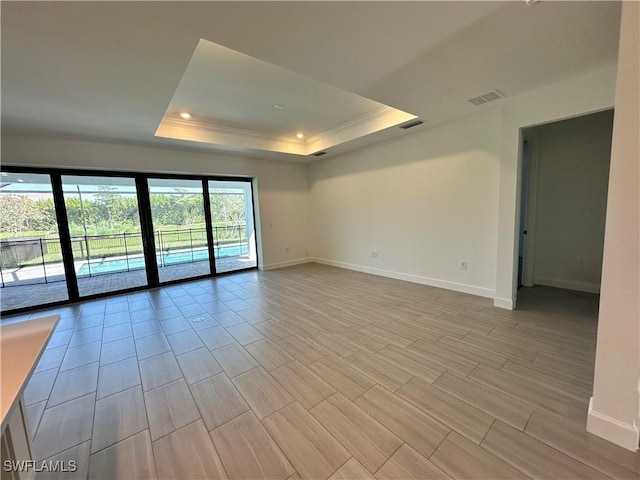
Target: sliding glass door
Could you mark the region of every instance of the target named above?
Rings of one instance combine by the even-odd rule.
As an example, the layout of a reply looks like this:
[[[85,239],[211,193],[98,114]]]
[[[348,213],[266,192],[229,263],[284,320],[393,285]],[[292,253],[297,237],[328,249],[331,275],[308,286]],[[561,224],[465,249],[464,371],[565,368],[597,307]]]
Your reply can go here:
[[[229,179],[192,175],[158,175],[139,173],[119,173],[27,168],[6,166],[2,168],[0,183],[0,309],[4,313],[32,309],[45,304],[70,302],[174,282],[257,267],[258,263],[251,180],[247,179]]]
[[[202,181],[196,180],[150,178],[148,181],[159,281],[166,282],[210,274],[209,252],[205,216],[205,210]]]
[[[256,243],[254,222],[252,190],[250,182],[219,181],[208,181],[212,220],[212,229],[214,244],[216,271],[220,273],[253,267],[257,267]]]
[[[51,181],[48,174],[18,173],[2,171],[0,181],[0,270],[2,310],[11,310],[36,306],[44,302],[57,302],[67,300],[68,294]]]
[[[62,175],[62,185],[71,241],[79,295],[82,297],[133,288],[147,285],[146,268],[135,179],[121,177],[76,176]]]

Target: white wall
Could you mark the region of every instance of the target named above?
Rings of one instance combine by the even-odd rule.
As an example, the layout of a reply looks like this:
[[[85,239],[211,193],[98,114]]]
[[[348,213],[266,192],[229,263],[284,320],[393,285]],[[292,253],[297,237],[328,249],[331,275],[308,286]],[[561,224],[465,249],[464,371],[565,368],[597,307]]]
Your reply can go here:
[[[287,162],[264,161],[233,156],[227,156],[187,151],[33,136],[2,134],[2,163],[12,165],[58,167],[151,172],[235,175],[253,177],[258,192],[256,215],[259,226],[259,258],[261,267],[269,269],[306,260],[308,239],[308,198],[307,165]]]
[[[321,262],[491,297],[494,293],[495,279],[500,137],[500,112],[493,110],[453,123],[413,133],[405,137],[312,164],[309,171],[311,216],[313,224],[311,255]],[[459,270],[460,260],[468,261],[468,270]],[[371,251],[379,251],[379,258],[371,258]]]
[[[521,173],[521,132],[523,128],[604,110],[613,107],[615,89],[616,65],[610,65],[557,83],[542,87],[512,98],[505,99],[502,108],[502,132],[501,141],[498,228],[496,286],[495,305],[504,308],[515,308],[517,288],[518,249],[520,196],[519,192]]]
[[[536,127],[526,131],[533,135],[533,152],[536,164],[534,228],[528,227],[534,241],[533,249],[534,284],[598,293],[600,289],[605,219],[613,121],[613,110],[602,112]]]
[[[640,92],[640,2],[623,2],[618,73],[615,98],[615,108],[604,253],[593,397],[590,404],[587,429],[631,450],[638,450],[640,438]]]

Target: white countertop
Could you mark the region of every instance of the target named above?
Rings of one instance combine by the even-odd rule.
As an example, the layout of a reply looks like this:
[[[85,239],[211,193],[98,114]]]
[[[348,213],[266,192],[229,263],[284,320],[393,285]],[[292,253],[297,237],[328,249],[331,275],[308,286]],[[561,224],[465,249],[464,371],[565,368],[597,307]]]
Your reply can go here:
[[[21,397],[25,387],[47,344],[51,335],[59,320],[59,314],[36,319],[0,326],[0,409],[3,431],[8,414]]]

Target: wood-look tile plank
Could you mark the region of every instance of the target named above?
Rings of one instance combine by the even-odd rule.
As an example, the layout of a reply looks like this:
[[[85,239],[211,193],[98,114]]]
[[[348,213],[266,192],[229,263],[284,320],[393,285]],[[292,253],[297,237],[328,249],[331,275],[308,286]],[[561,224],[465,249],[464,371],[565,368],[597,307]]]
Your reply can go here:
[[[135,479],[157,479],[157,474],[154,461],[151,441],[149,437],[149,431],[146,430],[90,456],[89,479],[99,480],[120,478]]]
[[[402,440],[395,435],[363,410],[340,394],[337,393],[310,410],[313,416],[346,447],[357,460],[368,470],[373,474],[402,444]]]
[[[210,432],[211,436],[224,466],[230,478],[238,479],[242,478],[249,479],[265,478],[272,479],[285,479],[294,473],[294,469],[287,458],[278,447],[252,412],[247,412]]]
[[[414,378],[398,390],[397,394],[417,407],[424,412],[457,431],[474,442],[479,444],[494,421],[493,417],[433,386],[417,378]]]
[[[165,384],[169,383],[182,377],[182,373],[180,369],[173,353],[169,351],[165,353],[139,361],[139,365],[141,378],[144,391],[147,391]]]
[[[237,376],[233,379],[233,383],[243,396],[259,419],[266,417],[294,400],[284,387],[277,382],[267,371],[260,367]]]
[[[28,423],[29,430],[32,439],[34,438],[39,424],[45,409],[47,401],[45,400],[26,407],[26,416]]]
[[[141,384],[141,380],[139,372],[137,359],[134,357],[99,367],[98,375],[97,398],[99,399]]]
[[[367,391],[355,401],[357,405],[417,451],[426,457],[430,456],[451,430],[396,395],[378,385]]]
[[[515,468],[534,478],[569,478],[592,479],[607,479],[605,475],[533,438],[497,420],[482,442],[481,446]]]
[[[225,372],[229,377],[233,377],[259,366],[259,365],[251,355],[238,344],[235,343],[212,351],[214,357]]]
[[[562,378],[561,376],[553,372],[549,373],[543,372],[529,366],[521,364],[513,360],[509,360],[502,369],[502,370],[527,379],[534,383],[543,385],[547,387],[579,400],[587,398],[591,396],[593,390],[592,386],[588,386],[581,384],[574,379],[567,377]]]
[[[34,440],[36,459],[45,459],[83,442],[91,439],[95,401],[95,394],[92,393],[51,408],[46,409],[43,415]]]
[[[458,356],[465,358],[471,361],[478,362],[484,365],[500,370],[509,358],[507,355],[478,346],[464,341],[454,337],[445,336],[436,342],[436,344]]]
[[[517,343],[516,343],[491,336],[479,334],[475,332],[473,332],[464,337],[464,341],[473,345],[501,353],[505,355],[518,357],[531,362],[533,361],[538,353],[538,350],[527,348]]]
[[[248,323],[244,322],[226,328],[227,332],[231,334],[239,344],[245,346],[254,342],[265,339],[265,336]]]
[[[190,386],[192,394],[208,429],[211,430],[249,410],[249,406],[224,373],[219,374],[196,383]]]
[[[202,348],[177,356],[176,359],[188,385],[192,384],[222,372],[223,370],[214,358],[207,348]]]
[[[89,469],[90,441],[86,441],[49,458],[45,460],[51,465],[63,465],[68,466],[66,470],[61,468],[58,472],[50,471],[46,471],[36,474],[36,478],[50,480],[83,480],[87,479]],[[71,461],[75,462],[75,471],[70,472],[68,468],[71,464]]]
[[[435,381],[433,385],[463,401],[472,405],[490,415],[520,430],[524,429],[534,409],[533,405],[467,378],[461,377],[452,373],[447,372]]]
[[[72,347],[67,349],[60,367],[60,371],[64,371],[86,365],[90,363],[98,362],[100,358],[101,342],[98,341],[82,345],[76,347]]]
[[[48,370],[60,367],[64,357],[67,350],[66,344],[55,348],[48,348],[43,352],[41,357],[33,373],[39,373]]]
[[[27,406],[43,401],[47,401],[57,377],[57,369],[50,370],[32,375],[28,382],[27,386],[24,393],[24,401]]]
[[[310,364],[308,368],[343,395],[351,400],[353,400],[367,390],[375,385],[374,381],[357,370],[347,365],[346,363],[331,356],[327,356],[318,361]]]
[[[128,358],[136,356],[136,350],[133,338],[129,337],[116,341],[115,342],[103,343],[100,358],[100,366],[106,365],[112,363]]]
[[[389,345],[375,354],[377,356],[424,380],[430,384],[446,371],[446,368],[429,360],[424,357],[406,349],[399,348],[393,345]]]
[[[303,364],[307,365],[320,359],[327,355],[325,352],[298,335],[292,335],[277,342],[277,345],[290,355]]]
[[[271,373],[278,381],[282,385],[308,410],[330,396],[335,393],[335,389],[328,384],[306,366],[297,361],[295,361],[272,371]]]
[[[157,439],[182,427],[200,418],[200,413],[183,378],[144,393],[151,436],[152,440]]]
[[[268,417],[263,421],[264,425],[303,479],[326,479],[349,459],[351,455],[313,416],[298,403],[293,403]]]
[[[98,371],[98,361],[84,366],[61,372],[58,375],[52,389],[47,406],[49,408],[67,401],[96,391],[97,387]]]
[[[424,340],[419,340],[407,347],[407,351],[417,354],[434,363],[463,376],[467,375],[480,364],[476,361],[471,361],[440,346]]]
[[[146,412],[142,389],[139,385],[101,399],[96,402],[91,447],[92,454],[100,450],[148,428]]]
[[[448,475],[439,468],[410,447],[404,443],[376,473],[376,478],[380,480],[407,480],[411,479],[415,480],[434,479],[432,480],[451,479]]]
[[[180,355],[184,353],[204,347],[204,344],[198,335],[194,330],[191,329],[167,335],[167,339],[175,355]]]
[[[274,320],[270,320],[262,322],[253,324],[254,328],[260,331],[261,333],[272,341],[275,342],[293,335],[294,332],[286,328],[286,326],[279,322]]]
[[[405,348],[415,341],[415,337],[411,336],[408,338],[399,333],[393,332],[375,325],[371,325],[361,330],[362,333],[371,337],[381,342],[394,345],[400,348]]]
[[[572,424],[535,411],[527,426],[525,433],[613,478],[634,479],[640,478],[640,453],[627,450],[594,435],[588,432],[583,428],[579,428]]]
[[[167,435],[153,442],[153,449],[159,478],[176,479],[196,478],[205,479],[224,479],[228,478],[217,452],[202,420],[198,420]]]
[[[359,349],[349,342],[342,338],[341,334],[329,333],[320,333],[309,338],[308,340],[323,350],[339,358],[343,358],[353,353]]]
[[[360,464],[355,458],[351,458],[332,475],[328,480],[375,480],[375,477]]]
[[[487,385],[492,388],[496,389],[550,411],[564,416],[569,413],[569,404],[571,398],[547,387],[541,384],[531,382],[526,378],[506,372],[492,369],[481,366],[471,373],[469,377]]]
[[[368,335],[355,331],[350,331],[342,334],[342,336],[345,340],[353,345],[359,349],[363,350],[369,353],[375,353],[383,348],[388,345],[388,342],[384,342],[376,339]]]
[[[270,371],[293,361],[293,357],[292,357],[270,340],[265,339],[247,345],[245,348],[267,371]]]
[[[133,334],[134,338],[136,339],[151,335],[164,333],[160,324],[157,320],[153,319],[135,323],[132,324]]]
[[[197,334],[208,348],[212,350],[235,343],[235,339],[221,326],[216,326],[202,330],[198,330]]]
[[[140,360],[148,358],[171,350],[170,346],[164,334],[155,334],[149,336],[143,337],[135,340],[137,355]]]
[[[412,323],[423,326],[443,335],[451,336],[457,338],[462,338],[469,334],[472,330],[459,326],[452,322],[440,320],[438,316],[434,316],[436,311],[440,310],[444,313],[439,307],[434,310],[434,315],[425,315],[416,319],[411,320]]]
[[[450,475],[455,478],[468,478],[492,480],[503,479],[519,479],[528,477],[490,453],[453,431],[430,458],[431,462]]]
[[[356,352],[343,360],[351,366],[369,377],[374,381],[382,385],[389,390],[395,391],[411,379],[413,375],[380,357],[364,352]]]

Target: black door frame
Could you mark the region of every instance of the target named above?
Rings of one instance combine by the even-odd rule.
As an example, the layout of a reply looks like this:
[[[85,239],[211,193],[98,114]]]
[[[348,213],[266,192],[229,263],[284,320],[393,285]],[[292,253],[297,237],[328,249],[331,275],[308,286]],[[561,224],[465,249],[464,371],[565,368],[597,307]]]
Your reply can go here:
[[[252,177],[187,174],[175,174],[152,172],[128,171],[112,171],[22,166],[16,165],[2,165],[0,170],[12,173],[41,174],[49,175],[52,187],[60,240],[68,296],[68,300],[47,303],[0,312],[4,316],[72,304],[77,302],[147,290],[157,287],[258,269],[259,261],[257,245],[257,236],[255,234],[256,266],[220,273],[216,271],[212,224],[212,214],[209,199],[208,181],[246,182],[250,184],[252,211],[255,229],[255,205],[256,201]],[[74,265],[71,241],[62,185],[62,175],[85,176],[118,177],[131,178],[135,180],[147,277],[147,285],[80,297]],[[148,182],[150,178],[190,180],[198,180],[202,182],[205,211],[205,221],[209,251],[210,273],[192,277],[164,282],[159,282],[157,261],[155,255],[155,248]]]

